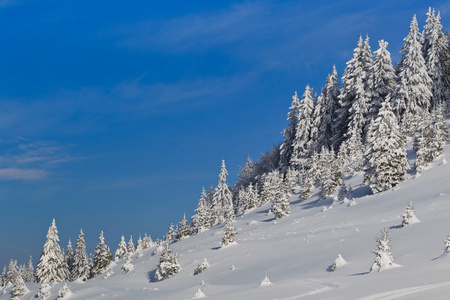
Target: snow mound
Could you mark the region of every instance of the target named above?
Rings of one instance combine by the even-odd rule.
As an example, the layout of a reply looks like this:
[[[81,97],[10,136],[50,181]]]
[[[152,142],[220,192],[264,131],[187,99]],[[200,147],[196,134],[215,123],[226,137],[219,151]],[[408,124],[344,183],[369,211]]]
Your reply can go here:
[[[206,296],[200,288],[197,288],[197,290],[193,297],[191,298],[194,299],[206,298]]]
[[[332,265],[327,270],[332,272],[341,267],[347,264],[347,261],[343,258],[341,254],[338,254],[337,258],[335,260]]]
[[[271,282],[267,275],[266,274],[265,278],[263,278],[258,286],[259,287],[263,287],[272,285],[274,283],[271,283]]]

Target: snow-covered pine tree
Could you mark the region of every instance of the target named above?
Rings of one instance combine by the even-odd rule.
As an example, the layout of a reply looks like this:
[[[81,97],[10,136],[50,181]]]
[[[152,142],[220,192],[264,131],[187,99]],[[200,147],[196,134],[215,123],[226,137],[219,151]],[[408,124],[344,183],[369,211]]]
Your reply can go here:
[[[421,115],[422,115],[421,120],[414,135],[414,149],[416,153],[416,158],[415,162],[414,167],[417,173],[419,173],[423,171],[429,163],[433,161],[433,153],[435,149],[433,147],[434,134],[432,126],[432,118],[431,114],[427,111],[423,111]]]
[[[228,222],[225,228],[225,232],[223,236],[222,237],[222,246],[226,246],[232,243],[234,243],[234,237],[237,233],[236,229],[231,222]]]
[[[29,283],[33,283],[36,282],[35,274],[34,270],[34,266],[32,260],[32,256],[30,256],[27,267],[26,272],[25,282]]]
[[[246,191],[246,196],[247,202],[246,209],[244,210],[248,211],[257,207],[260,201],[259,202],[258,190],[257,192],[257,187],[251,183],[247,186]]]
[[[74,254],[71,241],[69,238],[68,244],[66,250],[64,254],[65,261],[68,269],[68,277],[64,280],[70,280],[70,274],[72,270],[73,262],[74,258]]]
[[[413,204],[410,202],[405,211],[402,215],[402,227],[415,223],[420,222],[417,218],[415,214],[415,212]]]
[[[56,300],[62,299],[72,294],[71,293],[71,292],[68,286],[67,287],[67,283],[64,283],[64,284],[58,291]]]
[[[443,241],[445,245],[444,251],[444,255],[447,255],[450,251],[450,235],[447,235],[447,239]]]
[[[181,270],[181,266],[179,264],[177,260],[177,255],[172,253],[172,251],[169,247],[168,243],[165,243],[165,246],[163,251],[159,259],[159,264],[155,273],[155,279],[159,281],[163,280],[164,278],[168,278],[172,277],[176,274]]]
[[[142,258],[143,245],[143,241],[141,237],[140,235],[136,243],[135,254],[136,252],[136,257],[138,260],[141,256]]]
[[[320,190],[320,199],[325,199],[325,198],[333,195],[336,190],[342,183],[342,178],[343,174],[341,168],[339,164],[339,160],[337,160],[334,151],[330,151],[326,148],[324,148],[321,153],[321,160],[328,162],[321,177]]]
[[[103,231],[101,231],[99,238],[99,243],[96,245],[96,249],[94,250],[93,265],[91,269],[91,277],[95,277],[99,275],[111,264],[112,260],[112,256],[111,252],[109,248],[105,243],[104,240]]]
[[[47,239],[43,247],[43,250],[38,264],[36,270],[36,275],[38,282],[60,282],[65,280],[68,276],[68,269],[62,252],[60,247],[58,243],[59,241],[58,232],[54,218],[52,224],[49,228],[47,235]]]
[[[358,44],[354,51],[353,58],[347,62],[347,66],[341,80],[342,82],[342,86],[339,97],[339,106],[336,110],[335,117],[333,121],[333,131],[334,135],[332,139],[333,148],[337,150],[345,139],[348,131],[348,124],[350,120],[350,108],[352,107],[356,94],[356,87],[358,87],[357,80],[360,80],[364,90],[365,90],[367,83],[367,76],[372,62],[368,36],[364,42],[361,35],[358,40]]]
[[[434,133],[433,146],[434,151],[432,152],[433,160],[442,154],[444,147],[448,140],[448,128],[444,116],[444,112],[443,105],[437,105],[432,111],[431,116],[432,114],[432,128]]]
[[[128,255],[127,244],[126,244],[124,236],[122,234],[121,239],[121,240],[115,253],[114,260],[117,261],[126,258]]]
[[[263,176],[261,195],[261,200],[260,205],[261,205],[274,201],[278,192],[278,190],[282,182],[282,178],[280,176],[280,172],[277,170],[273,170]]]
[[[19,269],[17,264],[17,260],[15,260],[11,259],[9,263],[9,264],[4,281],[4,285],[6,286],[11,283],[12,285],[16,281],[19,276],[20,278]]]
[[[151,236],[148,236],[145,232],[143,240],[143,249],[147,249],[151,247],[155,244],[152,240]]]
[[[291,107],[290,105],[290,110],[287,115],[287,120],[290,122],[287,128],[283,130],[282,134],[284,139],[283,143],[280,146],[280,159],[279,166],[281,171],[285,172],[290,165],[291,158],[293,151],[293,147],[294,141],[296,134],[296,130],[299,119],[300,102],[296,91],[292,97]]]
[[[395,186],[404,180],[405,175],[408,168],[408,161],[406,155],[406,147],[402,136],[400,132],[396,116],[394,114],[390,105],[390,97],[388,95],[382,105],[377,118],[371,122],[368,138],[368,146],[365,155],[365,164],[364,168],[365,172],[364,178],[364,182],[369,185],[373,193],[381,192],[389,189]]]
[[[190,227],[187,223],[186,215],[184,214],[183,218],[180,222],[178,227],[177,236],[177,240],[182,240],[188,237],[192,232],[191,225]]]
[[[121,270],[125,273],[127,273],[133,270],[134,269],[134,265],[132,264],[132,260],[130,255],[128,255],[126,262],[122,265]]]
[[[51,294],[51,285],[47,283],[42,283],[39,288],[38,295],[39,300],[45,300],[50,298]]]
[[[132,235],[130,235],[130,239],[127,245],[127,249],[128,255],[126,256],[130,256],[133,253],[135,252],[135,246],[133,240]]]
[[[371,272],[376,271],[380,272],[394,265],[394,259],[391,252],[391,247],[389,246],[390,238],[388,237],[388,233],[385,229],[381,232],[382,234],[381,238],[376,239],[378,245],[377,249],[372,251],[376,256],[375,260],[370,270]]]
[[[447,116],[450,111],[450,78],[449,74],[450,68],[450,55],[449,42],[447,37],[442,30],[440,11],[435,17],[435,13],[430,6],[428,13],[427,12],[428,17],[423,31],[422,38],[423,55],[427,66],[428,74],[432,80],[432,84],[430,88],[432,93],[431,105],[433,108],[437,106],[442,105],[446,108]]]
[[[206,200],[207,195],[205,190],[203,186],[201,196],[198,202],[197,207],[195,210],[196,214],[192,217],[192,225],[193,231],[194,233],[198,233],[203,231],[210,227],[210,211],[209,206]]]
[[[392,95],[396,88],[396,82],[397,78],[394,67],[393,67],[390,53],[387,49],[388,43],[383,40],[379,40],[379,49],[374,52],[375,56],[369,73],[368,84],[369,111],[368,118],[369,122],[367,122],[365,130],[367,130],[371,119],[375,119],[377,117],[379,110],[387,95]]]
[[[284,177],[284,180],[287,185],[289,192],[291,192],[292,193],[299,182],[299,172],[293,168],[291,167],[289,167]]]
[[[2,288],[6,287],[7,283],[8,285],[7,273],[7,269],[6,264],[3,268],[2,272],[0,276],[0,287]]]
[[[227,177],[228,173],[226,169],[225,162],[226,161],[222,160],[221,171],[219,175],[219,181],[214,193],[212,210],[213,222],[214,225],[220,223],[232,221],[235,219],[235,216],[231,191],[227,182]]]
[[[14,286],[11,292],[11,295],[10,300],[20,300],[25,294],[29,292],[28,288],[27,288],[25,283],[22,277],[18,276],[13,282]]]
[[[81,228],[77,239],[71,273],[70,280],[73,281],[79,278],[84,281],[88,279],[90,271],[86,252],[86,248],[83,230]]]
[[[251,158],[247,156],[247,160],[246,163],[244,167],[240,167],[240,174],[239,174],[236,182],[232,189],[233,199],[233,203],[236,212],[239,210],[238,195],[241,188],[246,187],[251,183],[255,182],[254,168],[254,164]]]
[[[281,182],[276,191],[275,199],[273,201],[272,207],[272,211],[274,214],[276,219],[279,219],[287,216],[291,213],[289,198],[291,193],[290,192],[286,183],[280,179]]]
[[[168,230],[165,236],[164,237],[164,241],[167,243],[169,243],[176,239],[176,235],[175,227],[172,220],[169,226]]]
[[[422,49],[416,16],[414,14],[410,27],[410,31],[407,37],[404,39],[404,43],[400,53],[403,53],[401,60],[397,66],[397,74],[399,79],[396,92],[393,101],[395,106],[402,117],[403,126],[405,127],[404,132],[410,134],[414,132],[418,125],[417,120],[414,116],[420,115],[422,110],[427,110],[430,108],[432,95],[430,88],[432,82],[428,74],[424,58],[423,59]]]
[[[197,266],[197,267],[194,271],[194,275],[197,275],[203,272],[208,269],[210,265],[206,258],[204,258],[203,262]]]
[[[310,149],[311,144],[310,140],[311,138],[310,136],[313,124],[313,119],[312,121],[314,107],[314,103],[312,94],[313,90],[308,85],[305,90],[300,103],[298,120],[295,137],[293,143],[293,151],[291,156],[290,165],[298,170],[300,170],[309,166],[309,158],[311,154],[313,149]]]
[[[311,178],[307,177],[303,183],[303,184],[301,187],[301,189],[299,199],[301,199],[303,201],[307,200],[312,194],[312,189],[313,191],[314,186],[313,182]]]

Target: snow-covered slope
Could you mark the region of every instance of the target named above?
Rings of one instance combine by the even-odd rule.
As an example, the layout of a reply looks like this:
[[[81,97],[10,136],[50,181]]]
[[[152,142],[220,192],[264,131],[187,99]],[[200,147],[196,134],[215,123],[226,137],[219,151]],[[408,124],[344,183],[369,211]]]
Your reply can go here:
[[[236,244],[220,249],[220,242],[225,227],[218,226],[170,245],[177,252],[182,270],[172,278],[157,283],[152,279],[160,256],[152,255],[154,247],[146,250],[140,260],[133,256],[134,269],[125,275],[120,269],[126,260],[119,261],[102,275],[86,282],[68,282],[72,294],[68,299],[188,299],[204,297],[211,299],[414,299],[447,299],[450,292],[450,256],[441,256],[444,251],[444,241],[450,232],[450,164],[445,163],[445,157],[450,158],[450,147],[446,147],[444,154],[434,162],[433,166],[418,176],[412,176],[394,189],[377,195],[369,195],[369,188],[361,185],[362,173],[346,179],[352,184],[356,205],[342,202],[331,205],[331,199],[318,202],[316,194],[305,202],[298,201],[295,194],[291,199],[291,216],[275,221],[273,215],[268,213],[269,204],[237,217],[235,224],[237,229]],[[371,251],[377,248],[376,238],[384,228],[388,230],[395,262],[402,267],[368,273],[376,257]],[[414,205],[420,223],[401,227],[401,215],[411,201]],[[35,299],[40,284],[27,284],[30,291],[22,299]],[[194,276],[194,271],[205,257],[211,266],[202,273]],[[332,272],[330,267],[340,253],[347,262]],[[52,286],[52,299],[56,298],[63,283],[57,283]],[[7,288],[0,299],[9,299],[11,288]]]

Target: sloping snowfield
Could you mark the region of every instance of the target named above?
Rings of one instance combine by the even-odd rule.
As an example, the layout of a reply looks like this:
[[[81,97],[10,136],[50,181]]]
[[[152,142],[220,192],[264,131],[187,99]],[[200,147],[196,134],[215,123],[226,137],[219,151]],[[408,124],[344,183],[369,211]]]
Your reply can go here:
[[[152,278],[159,260],[159,255],[152,255],[155,247],[145,250],[140,260],[132,256],[134,269],[125,275],[121,270],[125,260],[116,263],[101,276],[86,282],[68,282],[72,294],[67,299],[152,299],[177,300],[198,298],[246,300],[255,299],[386,299],[448,299],[450,294],[450,255],[444,257],[444,241],[450,233],[450,164],[445,163],[445,157],[450,158],[450,149],[447,145],[444,155],[437,159],[430,168],[418,176],[410,175],[407,180],[394,189],[377,195],[369,195],[369,187],[361,185],[362,173],[346,179],[353,187],[354,202],[350,205],[342,202],[331,205],[331,198],[318,202],[316,194],[305,202],[297,201],[298,194],[291,197],[291,216],[275,221],[273,215],[267,213],[271,205],[266,205],[236,218],[235,226],[237,230],[236,244],[220,249],[220,242],[225,227],[220,225],[169,246],[177,252],[182,271],[172,278],[157,282]],[[371,251],[377,248],[376,238],[384,228],[388,230],[395,262],[401,266],[380,272],[368,273],[376,257]],[[419,223],[401,227],[401,216],[409,202],[413,203]],[[30,291],[22,299],[35,299],[40,284],[27,284]],[[195,276],[193,271],[205,258],[210,264],[209,269]],[[347,262],[332,272],[330,267],[340,253]],[[52,285],[52,299],[56,299],[58,291],[64,283],[57,283]],[[7,288],[0,299],[9,299],[11,288]]]

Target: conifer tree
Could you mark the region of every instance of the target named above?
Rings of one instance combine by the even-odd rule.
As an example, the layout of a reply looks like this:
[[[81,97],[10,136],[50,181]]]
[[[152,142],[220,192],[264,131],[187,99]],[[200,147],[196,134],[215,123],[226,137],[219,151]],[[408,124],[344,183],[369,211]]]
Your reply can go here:
[[[300,102],[296,91],[292,97],[292,102],[290,108],[290,110],[287,115],[287,120],[290,122],[287,128],[283,130],[282,134],[284,138],[284,140],[280,147],[280,160],[279,165],[282,172],[286,171],[290,164],[291,158],[293,151],[293,147],[294,141],[296,134],[297,125],[299,120],[299,116]]]
[[[272,207],[272,211],[275,215],[275,218],[278,219],[288,216],[291,212],[289,199],[290,193],[288,190],[287,184],[285,182],[281,181],[276,193],[275,198],[273,201]]]
[[[0,287],[4,288],[8,284],[7,273],[7,269],[6,264],[3,268],[3,270],[0,277]]]
[[[226,246],[232,243],[234,243],[234,236],[237,234],[236,229],[231,222],[228,222],[225,228],[225,232],[223,236],[222,237],[222,246]]]
[[[324,199],[329,196],[332,196],[333,194],[342,183],[342,178],[343,174],[339,162],[336,158],[334,151],[330,151],[326,148],[324,148],[321,153],[321,160],[328,162],[321,177],[320,190],[320,199]]]
[[[11,292],[11,296],[10,300],[20,300],[25,294],[29,292],[28,288],[27,288],[25,283],[22,277],[18,276],[13,282],[14,286]]]
[[[76,242],[76,244],[71,275],[71,282],[79,278],[84,281],[88,279],[89,275],[89,266],[87,257],[86,250],[84,234],[81,228]]]
[[[390,266],[393,266],[394,259],[391,252],[391,247],[389,246],[390,238],[388,237],[388,233],[385,229],[381,232],[382,234],[381,238],[377,238],[376,241],[377,239],[378,246],[376,250],[372,251],[376,256],[375,261],[372,266],[370,272],[377,271],[382,271]]]
[[[69,238],[68,245],[64,254],[65,261],[68,269],[68,278],[64,279],[66,280],[70,280],[70,274],[72,270],[72,267],[74,258],[74,254],[71,241]]]
[[[62,252],[60,247],[58,243],[59,241],[58,232],[54,218],[52,224],[49,228],[47,235],[47,240],[44,245],[42,253],[40,257],[40,261],[37,266],[36,271],[36,275],[38,282],[60,282],[65,280],[68,276],[68,269]]]
[[[51,285],[47,283],[42,283],[40,286],[38,293],[38,296],[39,300],[45,300],[50,298],[51,294]]]
[[[136,258],[138,259],[143,256],[141,255],[144,253],[142,253],[144,245],[144,243],[140,235],[136,243],[135,254],[136,252]]]
[[[368,84],[369,110],[368,118],[369,122],[366,123],[366,130],[371,119],[375,119],[377,117],[379,110],[387,95],[393,95],[396,88],[396,83],[397,77],[394,69],[389,51],[387,49],[388,43],[383,40],[379,40],[379,49],[374,52],[375,58],[369,72]]]
[[[277,170],[273,170],[273,171],[267,174],[263,177],[263,181],[261,193],[261,201],[260,205],[266,204],[266,203],[274,201],[278,192],[278,190],[282,182],[279,171]]]
[[[299,119],[297,124],[295,137],[293,143],[293,151],[291,156],[290,165],[294,167],[298,170],[308,166],[308,161],[309,157],[312,152],[312,149],[310,149],[310,136],[313,124],[312,121],[312,116],[314,108],[314,103],[312,95],[313,91],[308,85],[306,88],[299,106]]]
[[[178,231],[177,240],[182,240],[186,238],[190,235],[192,231],[190,226],[187,223],[186,215],[184,213],[183,219],[180,221]]]
[[[399,129],[398,123],[390,105],[390,97],[388,96],[382,105],[377,118],[371,124],[369,132],[369,136],[368,147],[365,154],[365,171],[364,180],[370,187],[373,193],[376,193],[387,190],[395,186],[404,179],[408,165],[408,161],[406,157],[406,150],[404,141]]]
[[[402,215],[402,227],[409,225],[413,222],[417,222],[417,217],[415,216],[415,212],[413,204],[410,202],[405,211]]]
[[[175,240],[176,234],[175,228],[172,220],[169,226],[168,230],[165,236],[164,237],[164,241],[167,243],[169,243]]]
[[[135,247],[132,236],[131,234],[130,239],[127,245],[127,249],[128,255],[126,256],[128,256],[135,252]]]
[[[439,11],[436,17],[434,10],[430,7],[427,14],[428,16],[422,36],[422,45],[423,53],[427,68],[428,73],[431,79],[432,83],[430,88],[432,93],[431,106],[434,108],[442,104],[447,109],[447,113],[449,112],[450,94],[450,79],[449,75],[450,67],[450,55],[448,37],[443,33],[441,22],[440,12]]]
[[[145,232],[143,240],[143,249],[147,249],[153,246],[154,246],[155,243],[152,240],[151,236],[148,236]]]
[[[18,265],[17,267],[17,260],[15,260],[11,259],[9,263],[8,270],[7,268],[6,276],[4,280],[5,284],[4,284],[6,287],[9,283],[14,284],[18,277],[20,277]]]
[[[28,263],[28,265],[26,271],[26,275],[25,282],[29,283],[33,283],[36,282],[35,274],[34,272],[34,268],[32,260],[32,256],[30,256]]]
[[[237,181],[233,187],[232,192],[233,196],[233,200],[237,201],[233,202],[236,212],[238,209],[239,204],[237,200],[239,192],[240,191],[242,187],[247,187],[251,182],[252,184],[255,180],[254,169],[254,164],[251,158],[247,156],[247,160],[246,163],[244,167],[240,167],[240,173],[238,177]]]
[[[432,115],[427,111],[422,112],[422,117],[414,136],[414,149],[416,153],[416,158],[415,162],[414,167],[417,173],[419,173],[423,171],[429,163],[433,161],[433,154],[434,150],[435,150],[433,146],[434,134],[432,126]]]
[[[211,222],[210,220],[211,218],[209,206],[206,199],[207,197],[204,187],[202,189],[201,196],[198,202],[197,207],[195,210],[196,214],[192,217],[192,224],[193,230],[196,234],[197,233],[201,232],[209,228]]]
[[[126,244],[124,236],[122,234],[121,239],[121,240],[115,253],[114,260],[117,261],[126,258],[128,255],[127,244]]]
[[[91,273],[92,277],[94,277],[100,275],[111,263],[112,259],[112,255],[109,248],[105,243],[104,240],[103,231],[101,231],[99,238],[99,242],[96,246],[96,249],[94,250],[93,265],[91,269]]]
[[[235,217],[232,198],[232,194],[228,185],[226,176],[228,175],[225,164],[225,160],[222,160],[221,171],[219,175],[219,181],[214,193],[213,202],[212,212],[213,220],[213,224],[224,223],[222,222],[234,221]]]
[[[172,251],[169,247],[167,242],[163,251],[163,252],[160,256],[159,260],[160,260],[159,264],[155,273],[155,279],[159,281],[163,280],[165,278],[171,278],[181,270],[181,266],[179,264],[177,260],[177,255],[172,253]]]
[[[414,116],[420,115],[422,110],[428,110],[430,107],[432,94],[430,88],[432,83],[427,71],[427,68],[423,57],[417,20],[414,14],[410,27],[409,35],[404,39],[404,43],[400,53],[403,53],[400,63],[397,66],[397,72],[399,79],[394,99],[394,105],[402,116],[403,126],[406,127],[405,132],[409,134],[414,132],[417,127],[417,121]]]

